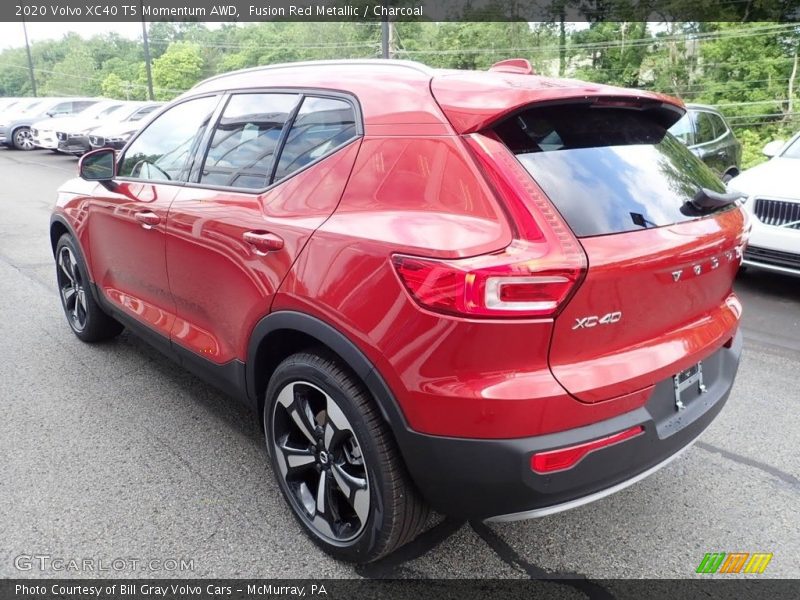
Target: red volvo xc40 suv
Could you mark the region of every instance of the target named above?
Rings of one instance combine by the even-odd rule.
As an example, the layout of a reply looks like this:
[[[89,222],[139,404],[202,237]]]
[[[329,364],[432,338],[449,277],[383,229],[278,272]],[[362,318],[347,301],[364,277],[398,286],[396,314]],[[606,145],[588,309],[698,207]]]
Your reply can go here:
[[[414,538],[425,525],[430,509],[465,518],[507,520],[545,515],[603,497],[657,470],[695,439],[718,414],[729,394],[740,359],[740,305],[731,288],[748,232],[745,215],[715,176],[666,130],[685,113],[680,101],[652,93],[536,76],[523,61],[505,61],[487,72],[443,71],[400,60],[283,64],[231,73],[204,81],[160,111],[117,155],[107,148],[83,156],[80,178],[67,182],[59,192],[50,230],[64,310],[75,335],[87,342],[110,338],[128,326],[194,372],[249,403],[263,420],[269,455],[280,488],[302,527],[330,554],[349,561],[373,561]]]

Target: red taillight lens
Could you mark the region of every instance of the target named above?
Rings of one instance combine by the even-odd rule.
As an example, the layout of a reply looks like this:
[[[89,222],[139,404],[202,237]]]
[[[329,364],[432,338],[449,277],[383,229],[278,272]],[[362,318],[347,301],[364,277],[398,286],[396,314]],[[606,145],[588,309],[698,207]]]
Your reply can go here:
[[[539,270],[536,257],[532,254],[525,260],[529,248],[526,242],[516,241],[503,252],[474,258],[447,261],[399,255],[393,256],[393,262],[402,281],[415,300],[427,308],[452,314],[481,317],[545,317],[554,315],[581,275],[580,269],[561,269]]]
[[[480,134],[472,134],[464,139],[481,170],[508,212],[519,238],[501,252],[465,259],[445,260],[399,255],[393,257],[394,266],[407,289],[418,303],[433,310],[459,315],[481,317],[550,317],[555,315],[574,291],[586,268],[586,259],[582,249],[542,191],[507,148],[499,140]]]
[[[645,429],[641,426],[636,426],[627,430],[602,438],[581,444],[555,450],[537,453],[531,456],[531,469],[535,472],[542,474],[551,473],[568,469],[573,467],[587,455],[593,451],[625,441],[642,434]]]

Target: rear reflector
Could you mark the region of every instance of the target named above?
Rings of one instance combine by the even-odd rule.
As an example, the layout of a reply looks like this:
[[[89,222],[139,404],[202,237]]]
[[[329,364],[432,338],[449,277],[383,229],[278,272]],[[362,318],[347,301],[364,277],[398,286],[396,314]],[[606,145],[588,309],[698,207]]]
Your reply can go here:
[[[568,469],[573,467],[591,452],[628,440],[642,434],[645,429],[641,426],[636,426],[627,430],[602,438],[581,444],[555,450],[537,453],[531,456],[531,469],[535,472],[542,474],[551,473]]]

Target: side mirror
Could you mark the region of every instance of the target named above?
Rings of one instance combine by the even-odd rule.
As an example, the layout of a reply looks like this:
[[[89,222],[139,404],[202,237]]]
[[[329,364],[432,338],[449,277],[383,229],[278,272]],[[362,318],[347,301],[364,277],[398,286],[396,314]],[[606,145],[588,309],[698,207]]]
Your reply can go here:
[[[116,170],[115,151],[110,148],[100,148],[100,149],[89,152],[82,156],[79,163],[79,173],[81,178],[88,181],[110,182],[116,175]]]
[[[764,155],[771,158],[777,155],[785,143],[784,140],[775,140],[768,143],[763,147],[762,152]]]

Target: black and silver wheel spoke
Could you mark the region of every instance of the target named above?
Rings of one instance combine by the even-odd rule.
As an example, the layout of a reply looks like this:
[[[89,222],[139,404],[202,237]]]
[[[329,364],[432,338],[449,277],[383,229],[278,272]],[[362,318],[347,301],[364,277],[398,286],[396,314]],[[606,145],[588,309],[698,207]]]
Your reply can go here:
[[[342,410],[331,396],[313,384],[297,381],[288,384],[279,392],[274,407],[272,428],[276,459],[281,474],[298,512],[308,525],[320,535],[335,542],[345,542],[353,539],[363,530],[369,516],[370,506],[370,490],[365,461],[352,426]]]
[[[316,462],[316,455],[312,448],[306,447],[296,447],[289,444],[287,439],[285,439],[277,445],[279,466],[284,477],[293,476],[304,470],[313,466]]]
[[[334,480],[361,522],[365,523],[368,516],[369,506],[369,493],[366,479],[354,476],[347,472],[342,465],[334,464],[331,470],[333,475]]]
[[[68,248],[63,248],[59,256],[59,266],[64,275],[73,285],[75,284],[74,265],[72,262],[72,255]]]
[[[283,389],[280,394],[277,401],[286,409],[299,430],[307,439],[312,444],[317,444],[317,439],[316,430],[317,426],[301,385],[297,383],[293,383]]]
[[[58,266],[58,281],[65,311],[73,327],[78,331],[84,330],[88,313],[88,306],[85,287],[84,287],[77,261],[72,251],[66,246],[59,251],[57,262]]]

